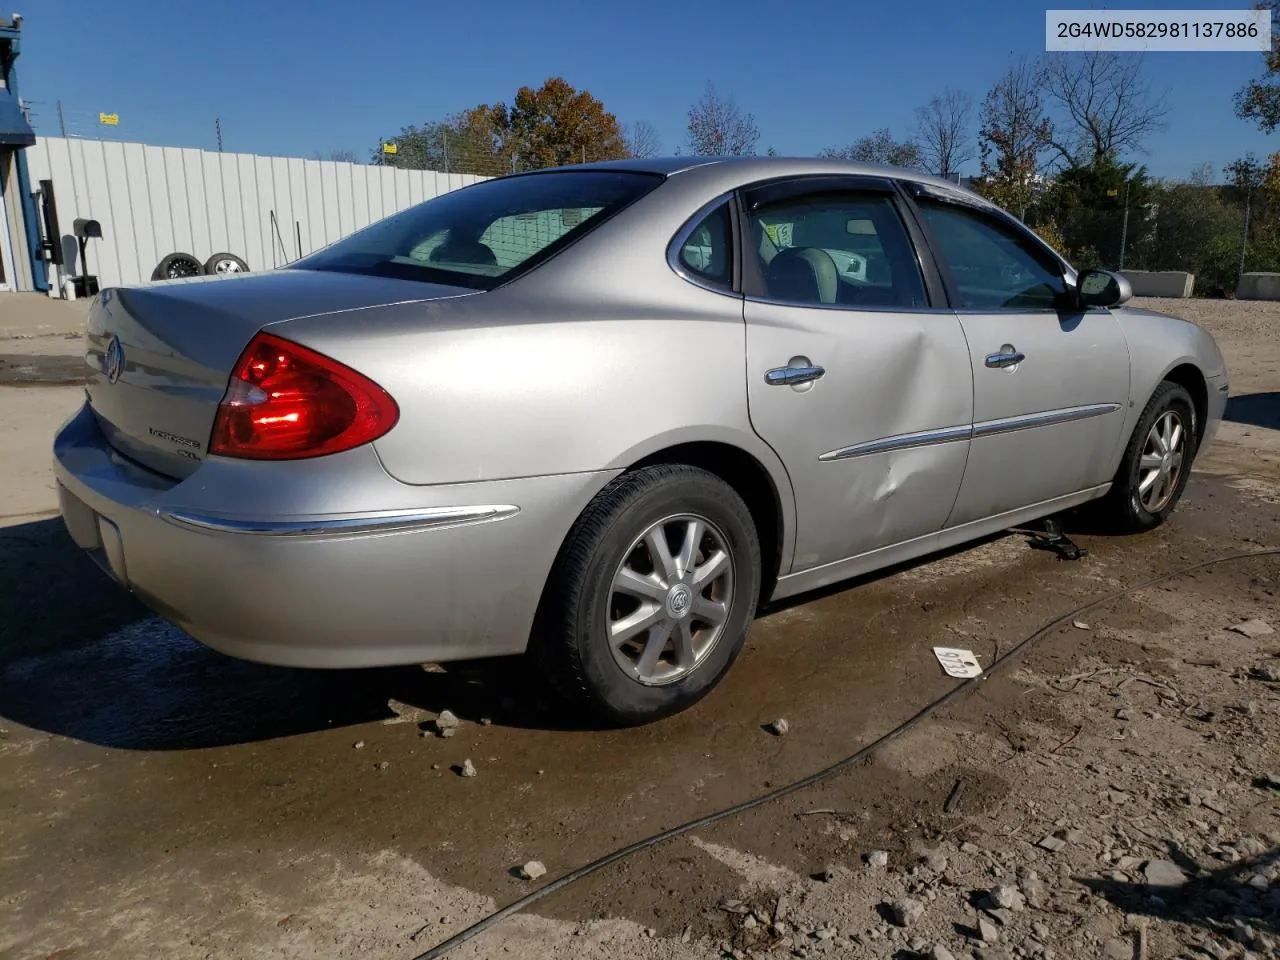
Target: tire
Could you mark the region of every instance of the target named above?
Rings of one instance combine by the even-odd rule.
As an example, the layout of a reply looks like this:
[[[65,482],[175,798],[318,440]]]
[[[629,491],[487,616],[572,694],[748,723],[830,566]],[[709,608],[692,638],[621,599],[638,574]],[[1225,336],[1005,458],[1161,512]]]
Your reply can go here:
[[[1140,532],[1156,528],[1166,520],[1181,499],[1197,452],[1200,429],[1193,399],[1184,387],[1170,381],[1161,381],[1145,408],[1128,443],[1108,494],[1098,502],[1098,517],[1118,532]],[[1142,483],[1153,467],[1142,465],[1144,457],[1162,456],[1156,434],[1167,435],[1164,425],[1171,422],[1180,429],[1174,444],[1176,465],[1169,464],[1176,473],[1163,479],[1158,475],[1152,483],[1158,488],[1167,481],[1168,489],[1158,495],[1149,487],[1144,490]]]
[[[203,266],[203,272],[207,275],[223,275],[243,273],[249,272],[249,267],[243,259],[229,252],[221,252],[210,257]]]
[[[176,252],[167,255],[159,262],[152,274],[151,280],[164,280],[200,276],[204,274],[204,265],[191,254]]]
[[[740,495],[714,474],[686,465],[654,465],[617,477],[590,502],[570,531],[551,571],[536,620],[530,649],[554,690],[573,707],[608,725],[625,726],[654,721],[691,707],[716,685],[740,653],[759,598],[761,575],[760,543],[753,520]],[[656,528],[665,531],[674,576],[663,576],[645,537]],[[704,524],[691,574],[681,564],[680,550],[688,538],[690,518]],[[611,642],[610,631],[645,617],[646,612],[659,622],[618,646]],[[617,589],[619,576],[636,583],[648,574],[647,597]],[[715,611],[713,600],[723,608],[717,625],[698,616]],[[644,650],[662,647],[660,658],[645,660]],[[715,569],[707,560],[722,554],[726,559]],[[699,590],[692,577],[707,575]],[[671,631],[669,640],[662,641],[664,628]]]

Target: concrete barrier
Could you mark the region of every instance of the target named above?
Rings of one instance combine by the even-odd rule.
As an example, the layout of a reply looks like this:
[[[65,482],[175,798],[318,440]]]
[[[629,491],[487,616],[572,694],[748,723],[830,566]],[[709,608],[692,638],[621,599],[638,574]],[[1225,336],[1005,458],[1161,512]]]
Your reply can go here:
[[[1194,284],[1194,275],[1186,272],[1172,271],[1125,271],[1123,275],[1129,280],[1134,296],[1143,297],[1186,298],[1191,297]]]
[[[1236,293],[1237,299],[1246,300],[1262,300],[1275,301],[1280,300],[1280,273],[1271,273],[1257,272],[1255,273],[1244,273],[1239,280]]]

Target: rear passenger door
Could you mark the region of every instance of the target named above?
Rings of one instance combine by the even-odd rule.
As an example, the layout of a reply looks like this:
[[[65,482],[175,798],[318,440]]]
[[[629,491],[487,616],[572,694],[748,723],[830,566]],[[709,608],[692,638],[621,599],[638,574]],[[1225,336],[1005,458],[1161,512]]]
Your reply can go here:
[[[971,417],[972,379],[964,335],[956,315],[947,308],[932,264],[920,262],[912,230],[891,180],[868,177],[805,177],[760,183],[742,192],[741,247],[747,346],[747,392],[752,425],[786,465],[796,494],[797,531],[793,573],[832,564],[830,581],[841,579],[838,561],[941,529],[963,478]]]
[[[973,433],[964,480],[948,527],[1064,497],[1109,481],[1108,469],[1120,439],[1129,396],[1130,365],[1127,342],[1115,317],[1105,308],[1082,310],[1069,307],[1063,266],[1029,231],[1004,216],[966,199],[915,187],[915,202],[967,340],[973,374]]]

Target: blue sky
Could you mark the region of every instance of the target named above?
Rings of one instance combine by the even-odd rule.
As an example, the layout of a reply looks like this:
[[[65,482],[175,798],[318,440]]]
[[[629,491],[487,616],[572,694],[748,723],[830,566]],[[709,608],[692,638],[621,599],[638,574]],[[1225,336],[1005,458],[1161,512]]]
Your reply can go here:
[[[888,125],[898,136],[910,133],[915,108],[947,85],[968,89],[978,101],[1015,55],[1043,52],[1045,5],[1018,0],[918,0],[914,3],[791,4],[756,0],[628,3],[575,0],[488,0],[476,4],[394,0],[256,0],[182,6],[145,0],[9,0],[25,16],[19,74],[20,94],[36,103],[38,133],[57,133],[55,102],[61,98],[71,132],[168,145],[214,147],[214,117],[222,119],[225,150],[296,156],[347,148],[361,155],[405,124],[420,123],[478,103],[509,99],[517,88],[557,74],[595,94],[623,123],[646,119],[657,128],[666,154],[684,144],[686,112],[709,80],[758,119],[761,151],[772,144],[781,154],[808,155]],[[1221,167],[1249,150],[1261,155],[1280,149],[1280,135],[1266,137],[1232,115],[1232,92],[1262,69],[1259,53],[1154,53],[1145,58],[1151,87],[1168,92],[1168,130],[1151,138],[1145,163],[1158,176],[1181,176],[1204,161]],[[1221,4],[1160,0],[1160,9],[1206,9]],[[120,114],[119,128],[98,128],[98,111]],[[1051,6],[1083,9],[1088,1]],[[1247,0],[1222,9],[1246,9]]]

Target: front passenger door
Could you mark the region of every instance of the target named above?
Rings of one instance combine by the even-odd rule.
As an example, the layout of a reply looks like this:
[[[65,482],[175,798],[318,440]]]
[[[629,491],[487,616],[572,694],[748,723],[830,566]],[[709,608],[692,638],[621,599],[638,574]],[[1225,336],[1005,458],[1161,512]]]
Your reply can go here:
[[[973,433],[963,482],[948,527],[1067,496],[1107,482],[1129,403],[1130,364],[1127,344],[1116,318],[1104,307],[1086,310],[1065,309],[1067,286],[1060,266],[1032,236],[1011,221],[971,203],[949,201],[936,196],[917,196],[916,202],[967,340],[973,372]]]

